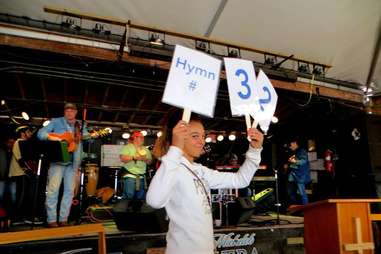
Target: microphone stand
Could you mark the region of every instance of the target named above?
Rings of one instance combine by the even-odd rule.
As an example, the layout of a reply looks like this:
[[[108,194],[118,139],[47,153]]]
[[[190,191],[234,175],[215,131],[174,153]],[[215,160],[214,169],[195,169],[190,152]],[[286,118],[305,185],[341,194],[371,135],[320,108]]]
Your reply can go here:
[[[81,220],[82,214],[83,205],[84,181],[85,173],[83,169],[82,163],[81,161],[80,168],[80,176],[79,201],[78,207],[79,211],[79,215],[77,220],[77,224],[81,224]],[[83,116],[81,121],[80,132],[80,148],[83,149],[82,136],[83,138],[85,120],[86,116],[86,108],[84,108],[83,112]]]
[[[277,216],[276,223],[278,225],[280,225],[280,207],[281,205],[279,201],[279,191],[278,176],[278,172],[275,168],[274,170],[275,174],[275,194],[276,204],[275,202]]]

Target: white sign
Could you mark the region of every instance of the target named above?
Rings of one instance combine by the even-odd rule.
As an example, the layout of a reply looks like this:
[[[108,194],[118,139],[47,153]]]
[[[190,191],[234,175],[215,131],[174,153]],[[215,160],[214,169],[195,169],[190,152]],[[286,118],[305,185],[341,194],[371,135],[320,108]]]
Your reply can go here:
[[[257,94],[255,92],[256,80],[254,67],[251,61],[233,58],[224,58],[227,82],[228,86],[230,102],[231,111],[233,116],[239,116],[247,114],[252,114],[259,109],[258,98],[256,98]]]
[[[102,145],[101,148],[101,166],[104,167],[122,167],[124,163],[120,161],[120,153],[124,145]]]
[[[213,118],[219,81],[220,70],[221,66],[221,61],[204,53],[178,45],[176,45],[163,97],[162,102],[185,109],[189,109],[194,112],[211,117]]]
[[[268,131],[271,120],[275,112],[277,103],[278,96],[269,79],[264,72],[260,69],[257,79],[256,85],[255,92],[258,96],[259,100],[258,99],[259,105],[259,110],[255,111],[252,115],[255,121],[259,123],[260,127],[264,132]]]

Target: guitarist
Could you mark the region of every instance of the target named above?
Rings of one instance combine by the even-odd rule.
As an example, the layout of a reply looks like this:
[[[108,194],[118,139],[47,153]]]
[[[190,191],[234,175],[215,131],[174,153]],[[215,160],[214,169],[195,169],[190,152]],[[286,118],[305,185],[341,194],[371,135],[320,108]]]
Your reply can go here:
[[[32,201],[31,194],[32,193],[31,186],[31,179],[26,172],[28,172],[27,166],[21,156],[20,148],[19,143],[21,141],[30,139],[32,136],[32,129],[28,126],[21,126],[16,129],[16,131],[18,138],[15,142],[12,149],[12,155],[9,170],[10,183],[10,187],[13,215],[12,213],[13,220],[18,221],[25,219],[27,216],[26,211],[29,211],[28,206],[28,202]]]
[[[64,106],[64,116],[59,118],[55,118],[46,126],[39,130],[37,135],[40,140],[62,141],[65,139],[56,134],[71,134],[73,139],[68,142],[75,142],[74,151],[71,152],[72,159],[70,162],[62,163],[59,162],[50,164],[48,174],[48,178],[46,190],[46,196],[47,223],[48,227],[68,226],[68,219],[74,194],[75,181],[75,177],[80,166],[82,146],[81,141],[82,139],[81,134],[88,136],[89,134],[86,127],[81,130],[80,122],[76,120],[77,108],[75,104],[71,103],[66,103]],[[64,185],[63,194],[60,206],[60,210],[57,217],[57,207],[59,190],[62,180]]]
[[[308,154],[306,150],[300,146],[300,142],[298,138],[295,137],[290,140],[289,147],[293,155],[288,158],[288,163],[284,166],[288,171],[288,193],[291,204],[297,204],[297,193],[299,193],[301,197],[301,201],[304,206],[308,203],[308,198],[306,193],[305,186],[307,184],[311,181],[310,174],[310,169],[309,165]]]

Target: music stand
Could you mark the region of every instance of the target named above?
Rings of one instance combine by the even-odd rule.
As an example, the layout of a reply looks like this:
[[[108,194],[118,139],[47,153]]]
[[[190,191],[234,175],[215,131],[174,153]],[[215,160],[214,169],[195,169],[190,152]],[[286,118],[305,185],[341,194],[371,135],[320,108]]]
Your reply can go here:
[[[33,199],[32,215],[31,222],[32,220],[31,229],[34,229],[35,215],[37,202],[39,178],[41,173],[42,162],[59,162],[69,162],[71,159],[67,149],[67,143],[58,141],[50,141],[28,140],[24,140],[19,142],[19,146],[21,154],[21,157],[25,160],[38,161],[38,167],[36,177],[33,188],[34,188]]]

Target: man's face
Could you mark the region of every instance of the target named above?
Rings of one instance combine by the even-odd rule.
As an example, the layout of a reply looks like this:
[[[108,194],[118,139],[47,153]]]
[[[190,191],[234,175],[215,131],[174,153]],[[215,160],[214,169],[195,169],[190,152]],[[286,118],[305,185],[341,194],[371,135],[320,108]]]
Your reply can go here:
[[[25,138],[28,139],[32,137],[32,133],[31,130],[26,130],[25,133]]]
[[[133,139],[133,144],[136,146],[140,146],[144,144],[144,137],[142,136],[138,136]]]
[[[183,152],[190,157],[194,158],[198,158],[203,152],[203,150],[205,143],[205,131],[203,126],[202,123],[195,121],[191,121],[189,124],[189,137],[185,139],[184,148]]]
[[[69,108],[68,108],[64,110],[64,116],[68,121],[72,121],[75,120],[76,114],[77,114],[77,110]]]
[[[290,144],[289,148],[293,151],[295,151],[298,147],[297,142],[293,141],[294,142],[290,142]]]

